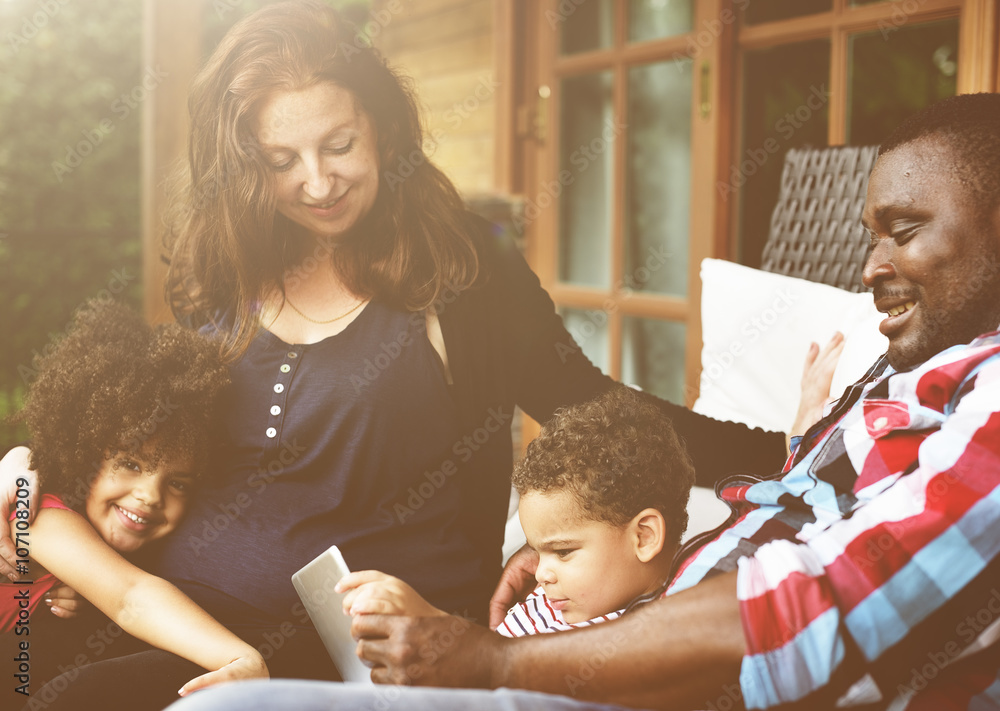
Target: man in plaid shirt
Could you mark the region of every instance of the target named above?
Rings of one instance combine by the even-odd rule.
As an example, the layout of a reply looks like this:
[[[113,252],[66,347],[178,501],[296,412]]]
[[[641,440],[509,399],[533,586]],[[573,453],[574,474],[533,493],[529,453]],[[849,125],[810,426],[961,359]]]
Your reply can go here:
[[[449,618],[358,617],[353,625],[360,653],[374,664],[376,680],[444,686],[514,687],[574,696],[587,702],[521,692],[415,690],[384,697],[402,708],[501,708],[596,709],[610,703],[647,708],[747,708],[860,706],[897,709],[983,709],[1000,707],[1000,441],[1000,254],[1000,95],[955,96],[912,117],[883,145],[870,182],[863,222],[872,239],[872,252],[862,277],[886,317],[879,329],[890,339],[888,352],[805,437],[780,476],[760,483],[734,476],[722,493],[737,508],[737,519],[685,561],[664,598],[590,630],[507,640]],[[352,708],[374,701],[370,693],[326,686],[295,697],[297,708]],[[256,702],[242,708],[271,708],[258,688]],[[224,708],[226,690],[204,698]]]

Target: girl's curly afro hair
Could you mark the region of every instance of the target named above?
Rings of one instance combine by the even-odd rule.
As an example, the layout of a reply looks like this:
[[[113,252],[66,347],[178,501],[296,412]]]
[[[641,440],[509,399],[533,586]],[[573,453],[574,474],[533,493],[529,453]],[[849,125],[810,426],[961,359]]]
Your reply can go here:
[[[669,420],[658,408],[624,385],[618,385],[591,401],[559,410],[541,429],[540,434],[529,445],[525,456],[515,467],[511,480],[519,493],[556,491],[566,489],[573,493],[586,517],[618,526],[623,525],[645,508],[655,508],[663,514],[668,527],[668,540],[678,542],[687,525],[686,505],[694,482],[694,468],[683,444]]]
[[[191,454],[197,471],[206,459],[213,408],[221,389],[229,382],[228,370],[219,357],[219,345],[175,323],[151,327],[134,311],[109,301],[91,300],[76,313],[64,337],[34,360],[36,375],[20,417],[28,425],[32,438],[31,466],[39,473],[42,490],[63,496],[67,504],[77,508],[84,503],[92,481],[105,460],[121,453],[140,456],[153,467],[165,458]]]

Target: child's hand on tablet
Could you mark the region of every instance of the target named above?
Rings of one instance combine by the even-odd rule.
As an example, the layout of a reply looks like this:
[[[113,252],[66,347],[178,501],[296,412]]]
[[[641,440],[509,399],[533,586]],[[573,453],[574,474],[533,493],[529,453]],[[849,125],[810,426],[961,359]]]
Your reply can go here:
[[[448,614],[430,605],[411,587],[401,580],[377,571],[370,570],[350,573],[338,582],[335,589],[339,593],[346,593],[343,602],[344,613],[349,615],[368,614],[403,615],[408,616],[438,616]]]

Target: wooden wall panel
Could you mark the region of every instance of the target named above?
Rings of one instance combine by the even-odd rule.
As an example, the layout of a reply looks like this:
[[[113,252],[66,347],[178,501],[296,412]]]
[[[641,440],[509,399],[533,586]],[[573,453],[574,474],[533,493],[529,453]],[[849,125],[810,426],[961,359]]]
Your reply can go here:
[[[429,141],[426,147],[436,165],[446,172],[463,194],[471,196],[495,191],[495,144],[497,104],[500,86],[495,66],[494,8],[492,0],[377,0],[375,10],[390,18],[381,28],[375,42],[392,65],[413,80],[422,109]]]

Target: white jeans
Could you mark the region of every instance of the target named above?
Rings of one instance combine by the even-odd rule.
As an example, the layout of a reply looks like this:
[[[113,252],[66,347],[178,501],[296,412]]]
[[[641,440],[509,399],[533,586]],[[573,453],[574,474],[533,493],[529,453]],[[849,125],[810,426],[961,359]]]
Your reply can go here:
[[[274,680],[241,682],[200,691],[171,705],[167,711],[268,711],[278,709],[293,709],[297,711],[539,711],[626,711],[620,707],[581,702],[565,697],[511,689],[483,690],[382,686],[301,680]]]

